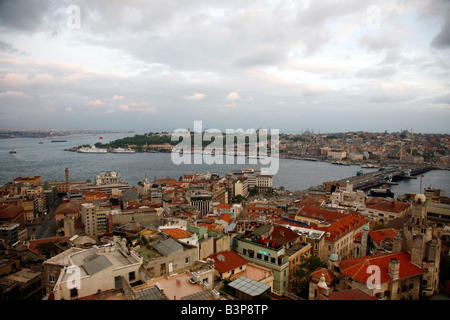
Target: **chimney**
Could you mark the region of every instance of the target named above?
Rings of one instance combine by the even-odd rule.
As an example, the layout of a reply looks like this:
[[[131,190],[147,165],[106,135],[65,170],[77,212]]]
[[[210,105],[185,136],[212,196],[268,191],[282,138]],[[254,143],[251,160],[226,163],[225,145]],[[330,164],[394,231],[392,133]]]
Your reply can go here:
[[[399,277],[400,261],[394,258],[389,260],[388,275],[394,280],[398,279]]]

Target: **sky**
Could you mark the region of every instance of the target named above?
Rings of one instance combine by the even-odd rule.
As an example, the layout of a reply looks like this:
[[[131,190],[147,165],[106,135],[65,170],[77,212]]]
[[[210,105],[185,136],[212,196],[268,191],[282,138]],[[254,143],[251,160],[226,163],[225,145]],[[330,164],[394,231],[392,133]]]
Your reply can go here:
[[[392,0],[304,1],[284,0],[276,1],[228,0],[85,0],[0,0],[0,128],[133,130],[151,132],[193,128],[194,121],[202,121],[203,129],[216,128],[223,131],[227,129],[271,128],[286,133],[300,133],[307,130],[317,133],[358,131],[377,132],[398,132],[406,129],[418,133],[450,133],[450,0]]]

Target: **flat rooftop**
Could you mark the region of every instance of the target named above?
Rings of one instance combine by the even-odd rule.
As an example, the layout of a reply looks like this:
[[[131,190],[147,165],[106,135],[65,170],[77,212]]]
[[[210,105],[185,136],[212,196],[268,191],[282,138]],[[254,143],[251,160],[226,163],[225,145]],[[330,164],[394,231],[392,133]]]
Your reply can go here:
[[[165,296],[170,300],[180,300],[185,297],[198,293],[205,291],[205,289],[202,285],[196,284],[191,284],[189,280],[191,277],[189,271],[169,277],[165,276],[157,278],[147,281],[147,283],[133,289],[137,292],[143,289],[146,289],[155,286],[161,288]]]

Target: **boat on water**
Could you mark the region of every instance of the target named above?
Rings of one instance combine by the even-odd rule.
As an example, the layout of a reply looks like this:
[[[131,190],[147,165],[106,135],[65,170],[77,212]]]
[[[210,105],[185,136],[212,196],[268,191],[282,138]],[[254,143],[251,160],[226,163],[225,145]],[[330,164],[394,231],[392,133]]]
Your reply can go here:
[[[39,144],[44,144],[44,142],[40,141]]]
[[[346,162],[340,161],[333,161],[335,162],[331,162],[331,164],[340,165],[350,166],[350,164]]]
[[[94,146],[90,147],[82,147],[78,149],[78,152],[81,153],[107,153],[107,149],[98,148]]]
[[[10,149],[9,152],[10,154],[14,154],[18,152],[14,149]]]
[[[51,140],[52,143],[59,142],[67,142],[67,140]]]
[[[379,166],[374,164],[365,164],[361,165],[361,168],[379,168]]]
[[[126,148],[122,148],[118,147],[120,148],[115,148],[110,151],[113,153],[135,153],[135,150],[134,150],[130,148],[124,149]]]

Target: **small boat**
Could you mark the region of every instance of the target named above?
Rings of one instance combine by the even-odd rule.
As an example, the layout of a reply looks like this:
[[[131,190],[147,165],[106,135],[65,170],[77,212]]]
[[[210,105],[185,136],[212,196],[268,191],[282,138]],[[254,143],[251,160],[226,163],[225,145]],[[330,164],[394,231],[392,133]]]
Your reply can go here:
[[[40,141],[39,144],[44,144],[44,142]]]
[[[67,142],[67,140],[51,140],[52,143],[59,142]]]
[[[14,154],[18,152],[14,149],[10,149],[9,152],[10,154]]]

